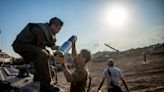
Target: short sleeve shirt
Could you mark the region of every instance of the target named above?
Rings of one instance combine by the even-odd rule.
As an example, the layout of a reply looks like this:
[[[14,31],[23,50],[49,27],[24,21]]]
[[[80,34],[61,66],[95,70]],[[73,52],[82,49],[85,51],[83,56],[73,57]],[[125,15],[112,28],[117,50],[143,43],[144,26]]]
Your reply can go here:
[[[103,73],[103,78],[105,78],[106,79],[108,88],[112,88],[110,84],[111,80],[111,78],[112,76],[112,80],[115,85],[119,86],[119,81],[120,83],[121,78],[123,78],[123,75],[120,69],[115,67],[108,67],[110,68],[105,69]],[[111,76],[110,75],[109,77],[108,69],[110,70],[111,74]]]
[[[87,67],[84,67],[80,68],[76,68],[76,69],[73,74],[75,80],[72,82],[71,83],[70,92],[86,92],[86,86],[89,73]]]

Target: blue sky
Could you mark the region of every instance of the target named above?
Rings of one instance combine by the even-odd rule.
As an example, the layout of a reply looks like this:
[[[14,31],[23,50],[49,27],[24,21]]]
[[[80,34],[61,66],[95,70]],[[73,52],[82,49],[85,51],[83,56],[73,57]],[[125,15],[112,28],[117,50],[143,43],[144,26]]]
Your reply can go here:
[[[61,32],[57,34],[57,44],[60,45],[65,41],[72,35],[77,35],[78,38],[77,43],[77,50],[84,48],[90,49],[92,53],[99,51],[110,50],[109,48],[104,46],[104,43],[107,43],[116,48],[120,50],[126,50],[132,48],[147,46],[153,44],[159,43],[163,43],[164,41],[164,0],[80,0],[38,0],[0,0],[0,28],[1,32],[0,37],[0,48],[5,52],[13,56],[19,57],[14,52],[11,45],[20,31],[25,27],[27,23],[31,22],[36,23],[44,23],[49,21],[49,19],[55,16],[59,18],[64,21],[64,25],[61,30]],[[126,22],[123,22],[124,26],[122,27],[118,26],[117,21],[120,21],[116,19],[115,20],[109,21],[107,16],[104,15],[111,11],[112,6],[118,7],[122,7],[123,11],[126,11],[126,18],[127,16]],[[107,24],[112,23],[116,23],[116,27],[112,28]]]

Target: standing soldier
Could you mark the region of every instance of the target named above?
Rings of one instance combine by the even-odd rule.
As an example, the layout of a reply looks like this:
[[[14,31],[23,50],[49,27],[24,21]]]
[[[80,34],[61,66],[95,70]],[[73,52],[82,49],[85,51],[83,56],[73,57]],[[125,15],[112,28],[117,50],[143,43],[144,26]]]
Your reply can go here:
[[[76,42],[72,43],[72,55],[74,60],[73,61],[75,65],[75,71],[72,73],[68,68],[65,63],[65,61],[63,57],[56,56],[55,58],[58,63],[61,64],[63,72],[67,81],[70,82],[71,82],[70,91],[68,92],[88,92],[89,90],[89,86],[87,90],[87,82],[89,78],[89,73],[88,69],[86,65],[90,60],[91,59],[91,55],[90,51],[86,49],[82,49],[80,53],[77,56],[76,52],[75,43]]]
[[[145,50],[143,53],[143,58],[144,64],[146,64],[147,58],[147,52]]]

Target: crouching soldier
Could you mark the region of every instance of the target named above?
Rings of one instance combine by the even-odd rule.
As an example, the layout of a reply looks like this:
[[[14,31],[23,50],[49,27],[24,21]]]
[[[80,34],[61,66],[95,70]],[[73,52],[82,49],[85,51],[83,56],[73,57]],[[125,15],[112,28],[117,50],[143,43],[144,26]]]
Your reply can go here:
[[[24,60],[29,61],[27,62],[32,62],[34,63],[35,71],[36,69],[34,76],[34,81],[40,81],[40,88],[42,91],[43,92],[57,92],[53,90],[60,90],[55,88],[50,84],[51,79],[48,61],[48,55],[45,50],[46,45],[47,46],[52,48],[53,49],[58,49],[58,48],[55,44],[56,38],[55,40],[55,36],[60,30],[63,25],[63,23],[59,18],[55,17],[51,19],[50,19],[49,23],[29,23],[18,35],[16,39],[12,45],[15,52],[16,52],[24,58]]]

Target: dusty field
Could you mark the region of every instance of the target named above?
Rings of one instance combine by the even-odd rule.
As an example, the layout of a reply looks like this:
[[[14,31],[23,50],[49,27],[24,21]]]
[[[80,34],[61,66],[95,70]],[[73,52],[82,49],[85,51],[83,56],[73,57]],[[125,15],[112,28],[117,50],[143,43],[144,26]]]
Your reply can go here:
[[[129,54],[125,53],[122,53],[116,54],[110,57],[115,59],[115,66],[121,69],[124,75],[124,77],[127,83],[130,90],[130,92],[164,92],[164,54],[148,55],[147,60],[147,64],[143,64],[142,50],[134,51],[132,51],[134,52]],[[106,64],[105,59],[104,61],[102,57],[102,61],[90,62],[88,65],[92,79],[91,87],[91,91],[89,92],[96,92],[97,89],[102,79],[102,74],[103,70],[107,67]],[[66,81],[62,72],[59,72],[58,74],[59,86],[62,88],[63,92],[69,92],[69,89],[70,83],[66,82]],[[101,91],[104,92],[106,92],[106,83],[104,83],[104,84]],[[126,92],[125,89],[125,87],[121,84],[122,89]]]

